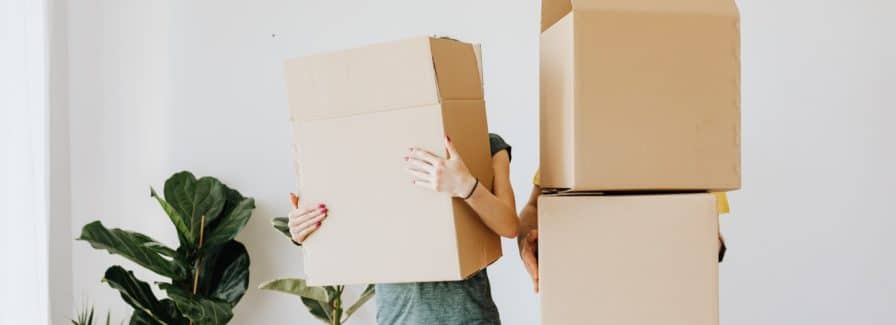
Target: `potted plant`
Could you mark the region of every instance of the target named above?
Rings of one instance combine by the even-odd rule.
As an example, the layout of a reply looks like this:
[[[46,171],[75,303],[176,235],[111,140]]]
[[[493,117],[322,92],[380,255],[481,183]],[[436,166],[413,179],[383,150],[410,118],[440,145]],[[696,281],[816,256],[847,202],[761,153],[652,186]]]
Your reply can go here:
[[[109,230],[98,220],[84,226],[78,239],[88,242],[91,246],[123,257],[169,280],[154,283],[167,294],[167,298],[160,299],[155,296],[149,284],[136,278],[133,272],[117,265],[108,267],[102,281],[120,292],[122,299],[134,309],[130,324],[162,324],[169,325],[192,324],[225,324],[233,317],[232,309],[244,295],[249,281],[249,256],[244,245],[234,239],[247,223],[255,207],[254,199],[246,197],[212,177],[196,178],[191,172],[183,171],[173,175],[164,183],[164,199],[151,188],[149,193],[160,205],[174,226],[179,240],[179,248],[173,249],[141,233],[114,228]]]

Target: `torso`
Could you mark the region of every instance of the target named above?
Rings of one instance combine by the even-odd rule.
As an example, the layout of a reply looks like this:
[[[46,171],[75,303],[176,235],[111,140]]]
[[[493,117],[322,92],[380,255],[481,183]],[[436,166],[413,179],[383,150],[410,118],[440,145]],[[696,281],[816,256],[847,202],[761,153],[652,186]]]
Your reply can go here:
[[[460,281],[389,284],[376,284],[377,323],[383,325],[427,325],[431,324],[448,325],[500,325],[500,317],[491,295],[490,284],[486,269],[482,270],[467,279]],[[506,149],[510,155],[510,147],[500,136],[489,134],[492,155]]]

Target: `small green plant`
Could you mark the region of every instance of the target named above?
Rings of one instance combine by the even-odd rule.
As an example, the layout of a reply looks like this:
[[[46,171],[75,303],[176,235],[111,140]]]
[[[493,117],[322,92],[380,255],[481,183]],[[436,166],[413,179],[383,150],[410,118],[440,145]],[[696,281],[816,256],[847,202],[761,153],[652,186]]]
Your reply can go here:
[[[94,307],[88,307],[90,308],[85,307],[80,311],[78,313],[76,319],[72,319],[71,322],[74,325],[94,325]],[[107,325],[111,325],[111,313],[107,312],[105,324]]]
[[[343,308],[343,294],[346,286],[327,286],[317,287],[307,286],[304,279],[294,278],[286,278],[273,280],[259,285],[260,289],[275,291],[299,296],[302,302],[314,317],[330,325],[339,325],[343,324],[368,301],[374,296],[375,290],[372,284],[367,285],[355,303],[347,308]],[[291,238],[288,227],[288,218],[283,217],[272,219],[273,227],[289,238]]]
[[[117,265],[107,268],[103,281],[120,292],[122,299],[134,309],[129,323],[145,325],[225,324],[233,317],[232,309],[240,300],[248,287],[250,258],[244,245],[234,239],[247,223],[255,207],[254,199],[245,197],[212,177],[197,178],[189,172],[183,171],[173,175],[165,182],[163,199],[151,187],[150,194],[160,205],[174,226],[181,246],[175,250],[143,234],[120,229],[107,229],[98,220],[84,226],[79,240],[87,241],[93,248],[106,250],[110,253],[119,255],[170,280],[154,283],[167,294],[167,298],[157,299],[149,284],[136,278],[133,272]]]

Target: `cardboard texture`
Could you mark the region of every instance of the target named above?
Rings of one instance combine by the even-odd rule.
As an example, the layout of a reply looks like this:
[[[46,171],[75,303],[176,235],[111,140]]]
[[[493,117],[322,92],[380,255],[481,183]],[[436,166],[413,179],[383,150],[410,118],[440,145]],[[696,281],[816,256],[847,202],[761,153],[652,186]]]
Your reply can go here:
[[[740,61],[739,12],[733,0],[689,0],[677,1],[641,0],[543,0],[542,5],[542,29],[540,51],[541,182],[543,187],[578,191],[650,190],[732,190],[740,187]]]
[[[413,145],[445,156],[444,135],[449,136],[471,171],[487,188],[491,188],[492,174],[485,108],[477,60],[472,45],[456,41],[422,37],[286,61],[285,69],[290,110],[293,126],[300,194],[303,204],[327,203],[329,215],[323,226],[304,243],[304,264],[308,285],[413,282],[462,280],[501,257],[500,240],[463,201],[413,185],[402,158]]]
[[[662,324],[671,325],[718,325],[718,258],[719,248],[718,217],[713,194],[672,194],[667,195],[614,196],[570,196],[542,195],[539,200],[539,239],[541,310],[542,324],[604,324],[627,325]]]

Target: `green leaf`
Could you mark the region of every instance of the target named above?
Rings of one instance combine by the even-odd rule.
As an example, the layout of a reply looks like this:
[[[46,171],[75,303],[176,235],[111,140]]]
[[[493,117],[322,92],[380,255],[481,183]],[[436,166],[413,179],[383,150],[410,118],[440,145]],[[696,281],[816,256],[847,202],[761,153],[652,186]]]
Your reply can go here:
[[[298,246],[302,246],[301,244],[294,241],[292,239],[288,225],[289,221],[287,217],[279,217],[271,219],[271,222],[273,227],[280,232],[290,240],[294,245]]]
[[[249,270],[250,260],[249,255],[245,247],[240,243],[236,241],[229,241],[218,253],[213,265],[207,266],[210,271],[202,270],[200,277],[207,277],[211,279],[210,287],[212,287],[208,296],[228,302],[232,305],[236,305],[247,290],[249,282]]]
[[[259,289],[275,291],[286,293],[319,301],[324,303],[328,303],[330,298],[324,288],[307,286],[305,280],[294,278],[285,278],[283,279],[278,279],[267,282],[260,285]]]
[[[201,221],[205,215],[205,225],[211,224],[218,218],[224,206],[226,199],[225,187],[217,179],[210,177],[204,177],[197,180],[190,172],[184,171],[173,175],[166,181],[164,190],[165,198],[180,215],[184,217],[186,223],[194,240],[193,247],[199,247],[195,240],[200,237]]]
[[[330,297],[328,294],[328,290],[323,287],[308,287],[303,279],[287,278],[274,280],[262,284],[258,287],[261,289],[281,292],[299,296],[304,304],[314,316],[323,321],[330,323],[333,313],[333,309],[330,303]]]
[[[234,208],[217,222],[209,227],[206,233],[205,242],[203,246],[204,249],[216,247],[229,241],[234,239],[239,232],[245,227],[255,207],[254,199],[250,198],[243,198],[238,202]]]
[[[289,221],[287,217],[276,217],[278,218],[273,218],[271,221],[273,227],[280,232],[286,237],[291,239],[292,236],[291,236],[288,224]]]
[[[197,296],[180,288],[171,285],[166,283],[160,283],[159,287],[167,292],[168,296],[173,300],[176,305],[178,310],[185,316],[192,321],[194,325],[211,325],[226,324],[233,316],[230,303],[221,300]]]
[[[146,315],[139,315],[144,318],[146,316],[158,323],[167,324],[182,324],[183,318],[175,314],[171,314],[165,303],[158,300],[147,283],[137,279],[131,271],[127,271],[119,265],[108,268],[102,281],[109,285],[114,289],[118,290],[123,300],[136,310]],[[134,322],[132,315],[132,323]]]
[[[148,314],[139,310],[134,310],[130,319],[129,325],[166,325],[159,322],[154,319]]]
[[[329,324],[333,322],[333,314],[334,314],[332,306],[327,303],[305,297],[301,297],[302,302],[313,316]]]
[[[356,302],[347,309],[345,313],[345,319],[342,321],[348,320],[351,316],[353,314],[359,309],[374,296],[375,292],[375,285],[369,284],[361,294]]]
[[[195,240],[192,236],[191,230],[184,220],[182,215],[172,206],[166,201],[160,197],[158,195],[155,190],[151,187],[151,197],[155,198],[169,217],[171,221],[175,226],[181,245],[190,246]]]
[[[112,254],[120,255],[160,275],[175,279],[185,279],[188,275],[187,268],[176,259],[169,258],[177,255],[174,251],[151,238],[142,234],[118,229],[106,229],[100,221],[95,221],[84,226],[81,235],[78,239],[89,242],[92,247],[106,250]]]

